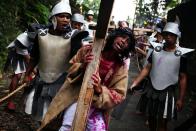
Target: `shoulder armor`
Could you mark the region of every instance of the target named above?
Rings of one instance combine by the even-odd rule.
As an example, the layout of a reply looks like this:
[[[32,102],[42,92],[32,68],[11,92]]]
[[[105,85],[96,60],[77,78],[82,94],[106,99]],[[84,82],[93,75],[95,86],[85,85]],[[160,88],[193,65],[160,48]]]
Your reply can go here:
[[[192,52],[196,49],[193,49],[181,47],[178,45],[175,52],[176,52],[176,54],[181,56],[187,53]]]
[[[155,42],[153,42],[151,41],[150,43],[154,49],[155,51],[160,52],[163,48],[163,44]]]
[[[44,36],[47,35],[48,31],[48,29],[40,29],[39,28],[38,33],[40,36]]]
[[[151,41],[150,43],[153,47],[154,48],[158,46],[164,47],[163,46],[163,44]]]
[[[47,28],[47,27],[48,26],[35,23],[31,23],[33,24],[30,24],[27,31],[28,37],[32,40],[34,40],[36,36],[39,32],[40,29],[43,30]]]

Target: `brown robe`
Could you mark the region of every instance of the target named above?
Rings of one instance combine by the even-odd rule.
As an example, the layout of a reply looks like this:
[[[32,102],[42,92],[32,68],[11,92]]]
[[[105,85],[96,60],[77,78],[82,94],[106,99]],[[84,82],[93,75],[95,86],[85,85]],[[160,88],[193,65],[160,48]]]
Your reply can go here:
[[[65,81],[63,85],[52,101],[44,118],[42,121],[41,127],[38,130],[43,128],[46,125],[53,119],[62,111],[73,103],[76,102],[79,95],[80,88],[82,84],[83,74],[84,74],[83,70],[83,65],[84,64],[80,63],[82,59],[88,50],[84,47],[85,48],[81,48],[78,52],[69,62],[73,64],[68,71],[67,79]],[[105,111],[104,113],[106,117],[106,121],[108,125],[109,115],[109,114],[114,107],[122,102],[125,98],[127,89],[128,79],[128,71],[125,65],[122,65],[116,70],[108,87],[101,85],[102,87],[102,93],[98,95],[94,95],[92,105],[97,108],[104,109]],[[108,90],[112,90],[118,93],[119,98],[120,96],[119,100],[115,101],[111,98],[111,92]]]

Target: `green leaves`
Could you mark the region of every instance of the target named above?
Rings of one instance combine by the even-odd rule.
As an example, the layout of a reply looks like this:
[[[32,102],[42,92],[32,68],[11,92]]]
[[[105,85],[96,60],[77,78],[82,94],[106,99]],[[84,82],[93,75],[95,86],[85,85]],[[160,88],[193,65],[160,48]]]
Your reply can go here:
[[[82,8],[82,14],[85,15],[87,15],[85,14],[89,11],[87,10],[91,10],[95,13],[94,18],[97,19],[99,7],[100,5],[100,0],[82,0],[84,1],[81,0],[76,1],[79,3],[77,4],[80,4]]]
[[[0,5],[0,70],[2,70],[2,67],[5,62],[6,57],[7,55],[7,51],[6,47],[9,43],[15,39],[17,35],[26,30],[27,26],[31,23],[34,23],[38,21],[39,23],[43,24],[47,24],[48,21],[49,9],[53,2],[57,0],[49,0],[51,1],[45,0],[33,0],[35,1],[29,0],[1,0]]]
[[[48,23],[49,9],[48,7],[47,7],[43,4],[39,2],[35,3],[35,4],[31,6],[27,6],[27,9],[25,13],[24,12],[24,17],[28,23],[28,24],[34,22],[43,24],[47,24]]]

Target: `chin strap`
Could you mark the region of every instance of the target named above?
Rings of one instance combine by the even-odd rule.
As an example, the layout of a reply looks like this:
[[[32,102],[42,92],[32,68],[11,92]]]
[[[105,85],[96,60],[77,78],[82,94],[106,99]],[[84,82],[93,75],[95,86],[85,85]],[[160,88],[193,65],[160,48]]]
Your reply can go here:
[[[53,16],[51,20],[53,25],[53,29],[55,30],[57,26],[57,20],[55,16]]]

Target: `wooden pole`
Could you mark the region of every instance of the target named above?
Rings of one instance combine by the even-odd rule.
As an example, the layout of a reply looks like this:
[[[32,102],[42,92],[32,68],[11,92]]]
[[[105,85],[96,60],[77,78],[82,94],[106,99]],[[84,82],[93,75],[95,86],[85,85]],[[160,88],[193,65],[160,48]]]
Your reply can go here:
[[[92,75],[98,67],[99,65],[99,59],[101,52],[102,48],[104,47],[104,43],[107,32],[108,25],[113,6],[114,0],[101,0],[99,11],[98,19],[97,24],[96,31],[93,48],[92,53],[93,51],[94,56],[94,60],[88,65],[84,75],[83,81],[79,96],[77,107],[74,119],[72,126],[72,131],[85,131],[86,127],[87,118],[89,109],[90,109],[91,104],[94,92],[94,90],[90,81]]]
[[[15,94],[22,89],[27,85],[25,82],[24,84],[20,86],[16,89],[10,93],[6,96],[0,99],[0,103],[6,100]]]
[[[140,28],[133,28],[133,31],[137,31],[148,32],[153,32],[153,29]]]

